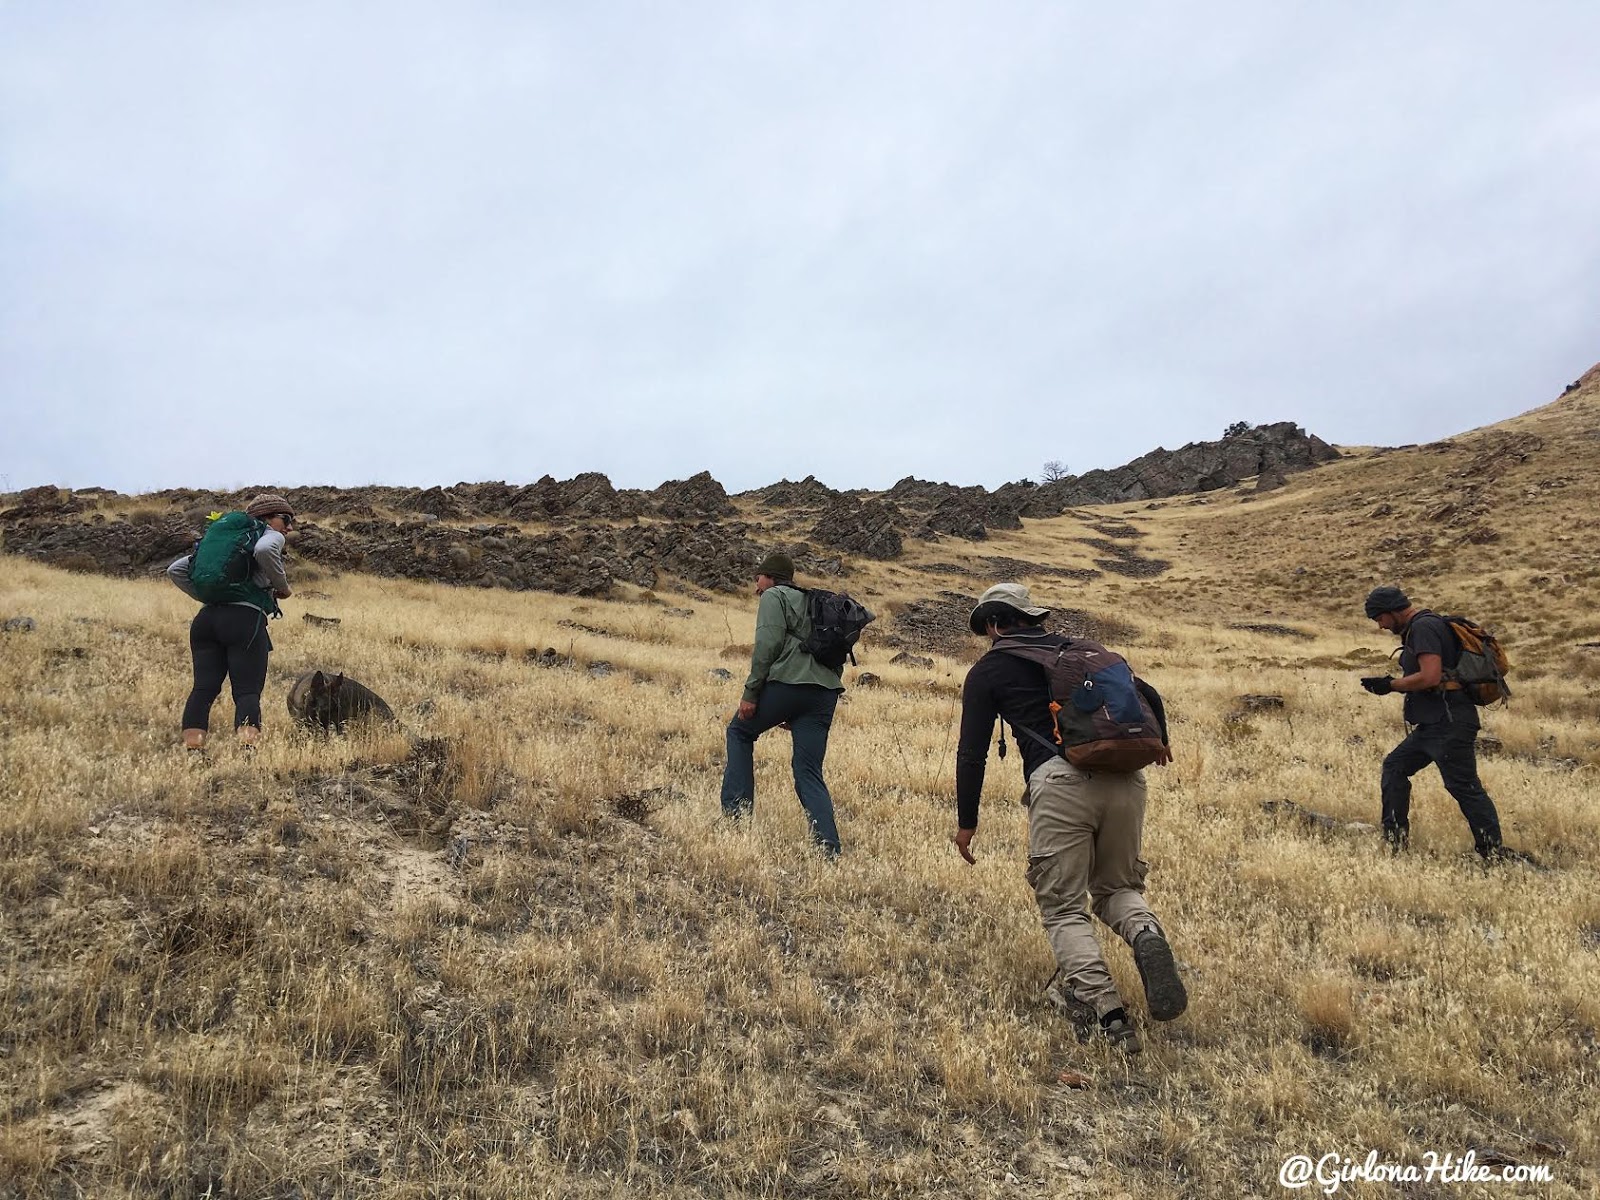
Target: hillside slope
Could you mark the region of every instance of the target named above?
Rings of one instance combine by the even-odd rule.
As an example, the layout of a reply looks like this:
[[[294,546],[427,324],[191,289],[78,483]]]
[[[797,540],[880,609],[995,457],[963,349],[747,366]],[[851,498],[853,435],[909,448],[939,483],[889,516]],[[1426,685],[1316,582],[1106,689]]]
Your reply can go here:
[[[223,740],[200,762],[175,749],[192,605],[163,581],[88,574],[0,555],[0,619],[30,617],[0,635],[0,1062],[0,1196],[765,1196],[1226,1197],[1279,1195],[1279,1165],[1294,1154],[1425,1166],[1429,1152],[1551,1170],[1548,1184],[1418,1184],[1406,1194],[1581,1197],[1600,1186],[1600,814],[1592,803],[1600,766],[1593,554],[1600,371],[1577,392],[1514,421],[1426,447],[1356,452],[1266,492],[1246,488],[1072,510],[973,540],[910,541],[895,561],[842,560],[848,586],[879,610],[837,718],[827,764],[846,850],[836,867],[809,854],[779,731],[760,743],[755,822],[731,829],[716,820],[723,733],[750,646],[753,600],[661,580],[588,597],[388,579],[301,560],[273,654],[266,741],[250,756]],[[1015,758],[991,760],[974,868],[950,848],[954,726],[964,663],[981,649],[962,628],[972,595],[1001,576],[1026,579],[1064,625],[1111,636],[1169,698],[1177,761],[1153,776],[1146,839],[1151,901],[1168,926],[1191,986],[1190,1012],[1147,1033],[1139,1059],[1077,1043],[1040,994],[1052,967],[1023,876],[1027,839]],[[1502,625],[1519,666],[1515,704],[1485,715],[1498,746],[1482,765],[1509,836],[1541,864],[1484,871],[1437,780],[1419,777],[1411,854],[1380,854],[1374,829],[1378,760],[1400,734],[1398,705],[1356,688],[1393,645],[1360,616],[1361,595],[1379,579]],[[290,680],[315,665],[350,672],[391,700],[399,725],[324,740],[289,728],[282,704]],[[1108,947],[1118,986],[1140,995],[1130,956]],[[1341,1195],[1393,1195],[1389,1185],[1349,1183]]]

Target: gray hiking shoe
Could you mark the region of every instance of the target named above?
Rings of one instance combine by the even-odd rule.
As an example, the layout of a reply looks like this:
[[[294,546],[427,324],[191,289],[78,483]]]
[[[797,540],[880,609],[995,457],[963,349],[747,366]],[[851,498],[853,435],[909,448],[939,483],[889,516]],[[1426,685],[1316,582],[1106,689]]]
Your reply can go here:
[[[1070,1022],[1079,1043],[1087,1043],[1098,1025],[1098,1016],[1094,1007],[1077,999],[1072,992],[1059,968],[1045,986],[1044,993],[1047,1000]]]
[[[1159,930],[1153,928],[1143,931],[1134,941],[1133,952],[1143,983],[1151,1017],[1158,1021],[1170,1021],[1181,1015],[1187,1008],[1187,993],[1179,974],[1168,942]]]
[[[1103,1037],[1111,1044],[1130,1054],[1140,1053],[1141,1045],[1131,1021],[1124,1009],[1119,1008],[1101,1018],[1093,1006],[1077,999],[1058,969],[1044,989],[1046,998],[1069,1022],[1079,1043],[1084,1045],[1097,1036]]]
[[[1125,1010],[1118,1009],[1100,1018],[1098,1022],[1101,1035],[1108,1040],[1111,1045],[1130,1055],[1141,1053],[1142,1046],[1131,1020]]]

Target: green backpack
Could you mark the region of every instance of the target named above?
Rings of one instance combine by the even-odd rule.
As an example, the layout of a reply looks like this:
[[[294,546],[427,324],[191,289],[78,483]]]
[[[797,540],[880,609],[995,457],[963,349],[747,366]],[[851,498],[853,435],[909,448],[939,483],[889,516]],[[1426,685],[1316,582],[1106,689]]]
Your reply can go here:
[[[268,530],[266,523],[237,510],[208,520],[206,531],[194,549],[190,565],[189,578],[195,594],[206,604],[248,603],[270,614],[279,612],[276,600],[270,591],[252,582],[255,549],[260,536]]]

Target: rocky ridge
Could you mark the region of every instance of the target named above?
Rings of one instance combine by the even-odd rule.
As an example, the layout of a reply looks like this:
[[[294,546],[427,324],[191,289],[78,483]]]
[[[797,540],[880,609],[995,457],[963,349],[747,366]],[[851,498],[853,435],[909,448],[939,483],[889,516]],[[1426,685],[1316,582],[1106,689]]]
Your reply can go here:
[[[1021,480],[990,489],[904,478],[882,494],[832,489],[811,476],[732,496],[707,471],[648,490],[615,488],[605,474],[585,473],[564,481],[545,475],[534,483],[464,482],[448,487],[290,487],[281,492],[302,516],[293,544],[297,557],[330,568],[469,585],[601,596],[620,580],[648,589],[668,574],[696,587],[729,590],[743,586],[753,564],[770,549],[782,549],[809,575],[838,575],[845,555],[877,560],[897,559],[907,541],[984,540],[992,529],[1018,529],[1024,519],[1052,518],[1079,506],[1140,500],[1224,488],[1256,476],[1260,487],[1280,486],[1284,476],[1338,457],[1338,451],[1290,422],[1234,432],[1220,441],[1154,451],[1123,467],[1041,484]],[[35,487],[13,496],[0,514],[5,550],[73,569],[123,575],[153,574],[194,544],[209,512],[240,507],[266,485],[221,494],[183,487],[130,499],[100,488]],[[1111,546],[1106,568],[1136,574],[1126,551]]]

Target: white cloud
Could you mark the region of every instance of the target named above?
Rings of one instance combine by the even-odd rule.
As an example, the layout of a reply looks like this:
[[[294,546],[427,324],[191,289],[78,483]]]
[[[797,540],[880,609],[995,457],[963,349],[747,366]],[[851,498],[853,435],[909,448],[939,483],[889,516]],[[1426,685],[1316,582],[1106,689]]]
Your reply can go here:
[[[681,6],[668,10],[549,6],[8,6],[0,14],[0,393],[9,431],[0,466],[15,487],[45,481],[138,488],[235,480],[426,483],[605,469],[622,485],[647,486],[707,468],[734,488],[813,473],[836,486],[884,485],[905,474],[995,485],[1062,457],[1081,470],[1217,434],[1228,421],[1290,419],[1346,443],[1424,441],[1543,403],[1594,360],[1600,237],[1592,218],[1600,96],[1586,53],[1600,32],[1600,12],[1576,1],[1517,10],[1472,3],[1437,12],[1393,7],[1234,4],[1179,13],[1154,5]]]

